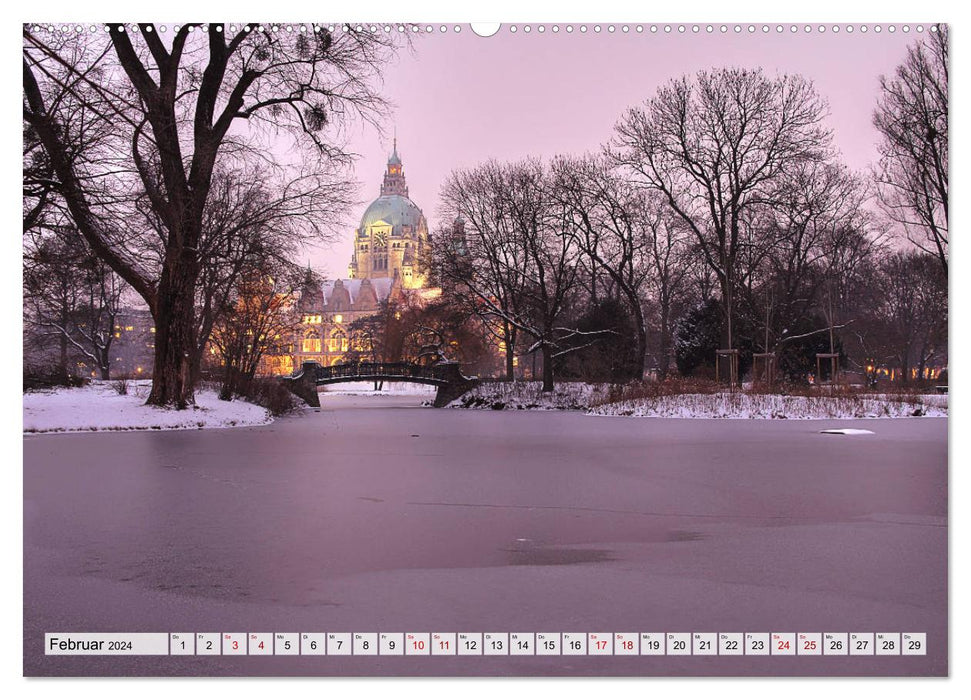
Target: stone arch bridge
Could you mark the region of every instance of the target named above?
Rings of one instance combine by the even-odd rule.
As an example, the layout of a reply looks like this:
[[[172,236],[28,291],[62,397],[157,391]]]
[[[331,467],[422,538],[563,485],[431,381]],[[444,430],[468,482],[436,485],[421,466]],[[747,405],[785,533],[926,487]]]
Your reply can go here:
[[[443,407],[478,385],[479,379],[466,377],[462,374],[457,363],[443,362],[432,365],[421,365],[404,362],[362,362],[323,366],[315,362],[305,362],[300,370],[282,380],[287,387],[310,406],[320,407],[317,386],[346,382],[374,381],[408,382],[432,385],[438,387],[434,407]]]

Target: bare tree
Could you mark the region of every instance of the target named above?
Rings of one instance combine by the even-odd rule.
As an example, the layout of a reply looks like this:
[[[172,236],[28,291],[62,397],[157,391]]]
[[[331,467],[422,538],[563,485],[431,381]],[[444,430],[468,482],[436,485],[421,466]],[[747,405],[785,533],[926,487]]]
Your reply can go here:
[[[720,285],[725,322],[724,339],[727,347],[733,347],[734,296],[745,270],[739,269],[744,249],[759,245],[756,213],[779,177],[794,165],[826,157],[831,134],[822,124],[827,108],[808,80],[792,74],[769,78],[761,70],[723,69],[699,72],[695,78],[682,77],[663,86],[645,106],[629,110],[618,123],[611,155],[618,164],[628,167],[646,186],[661,193],[675,214],[693,234],[705,263],[715,272]]]
[[[578,266],[578,251],[570,236],[563,234],[569,225],[567,212],[553,197],[551,175],[539,160],[529,159],[510,164],[489,163],[474,169],[451,174],[443,189],[442,199],[446,214],[465,219],[466,245],[462,255],[444,252],[449,258],[440,267],[446,275],[457,277],[481,307],[483,314],[529,336],[534,341],[526,353],[541,352],[543,360],[543,392],[554,389],[554,361],[559,357],[587,346],[602,336],[601,332],[588,333],[560,325],[574,294]],[[589,337],[587,344],[576,344],[580,337]]]
[[[333,174],[320,172],[299,174],[281,174],[281,181],[267,177],[267,169],[274,168],[271,164],[262,168],[244,167],[230,171],[217,171],[205,212],[199,254],[206,263],[201,269],[197,286],[195,348],[193,355],[193,371],[197,377],[212,331],[235,294],[242,275],[254,269],[287,270],[314,231],[336,231],[351,203],[351,184]],[[147,221],[152,215],[149,208],[144,212]]]
[[[446,283],[449,295],[467,306],[482,320],[487,331],[495,336],[504,351],[506,380],[513,380],[518,327],[511,319],[519,315],[519,291],[525,282],[527,260],[520,249],[512,244],[513,235],[504,200],[506,190],[504,166],[496,161],[490,161],[471,170],[453,172],[443,185],[441,196],[444,213],[455,221],[451,230],[442,230],[433,240],[434,265]]]
[[[24,28],[23,61],[23,118],[43,146],[71,219],[92,250],[146,301],[157,327],[152,389],[148,403],[184,408],[193,401],[193,357],[197,349],[195,306],[200,272],[207,264],[200,251],[215,172],[228,161],[271,160],[288,145],[308,145],[319,163],[347,163],[350,156],[342,147],[342,129],[353,116],[374,119],[384,105],[372,86],[394,43],[385,33],[346,27],[346,31],[267,32],[262,26],[182,25],[166,36],[149,23],[135,26],[112,25],[107,33],[67,35]],[[133,230],[133,199],[143,193],[155,221],[147,230]],[[79,125],[111,126],[96,144],[87,143]],[[162,238],[163,246],[155,245],[151,235]]]
[[[892,78],[880,77],[882,93],[872,120],[882,137],[879,147],[881,157],[875,173],[881,204],[890,218],[902,227],[909,240],[921,250],[936,255],[946,275],[948,267],[948,172],[949,166],[948,133],[948,31],[946,25],[935,25],[926,39],[908,48],[907,56]]]
[[[880,235],[866,206],[869,194],[864,181],[837,162],[808,161],[792,167],[780,181],[768,201],[769,206],[765,211],[772,245],[768,247],[758,284],[751,287],[748,302],[755,318],[765,315],[763,324],[765,352],[780,353],[785,343],[815,334],[830,333],[830,352],[835,352],[834,330],[852,322],[844,314],[853,307],[852,293],[859,268],[870,260],[879,243]],[[807,328],[806,322],[819,315],[826,319],[826,326]]]
[[[568,158],[562,157],[554,160],[551,167],[552,177],[551,192],[558,205],[562,208],[565,225],[562,231],[586,258],[591,261],[590,271],[592,290],[591,298],[596,304],[598,271],[610,279],[623,298],[634,320],[636,354],[640,379],[644,375],[647,359],[647,332],[642,300],[653,237],[662,215],[641,192],[622,177],[605,159],[596,157]]]
[[[300,324],[298,316],[294,311],[296,294],[301,282],[301,273],[268,257],[259,265],[249,267],[238,276],[231,297],[223,301],[228,307],[219,316],[211,335],[210,346],[216,353],[221,363],[222,384],[219,397],[229,401],[236,396],[247,394],[262,360],[269,350],[283,338],[292,336]]]
[[[666,206],[651,198],[655,208],[649,211],[648,267],[650,271],[648,278],[648,287],[657,309],[658,342],[657,347],[657,367],[660,377],[665,377],[670,370],[674,352],[674,338],[676,314],[680,308],[685,306],[685,296],[693,272],[697,266],[691,243],[691,233],[675,215]]]
[[[407,315],[413,302],[407,297],[397,299],[389,298],[380,301],[377,312],[354,320],[349,326],[350,338],[349,347],[342,359],[346,362],[397,362],[405,360],[405,342],[407,335],[403,315]]]
[[[877,280],[883,301],[876,309],[879,318],[885,326],[885,357],[901,369],[901,381],[909,383],[914,373],[920,378],[929,361],[936,356],[940,359],[946,358],[947,344],[947,280],[934,255],[917,251],[897,251],[887,256],[881,263]]]
[[[42,344],[54,343],[58,350],[58,371],[65,375],[70,374],[69,357],[79,358],[85,365],[95,367],[101,379],[110,378],[111,350],[115,335],[115,323],[126,287],[108,266],[85,249],[82,241],[73,236],[59,236],[48,233],[25,247],[23,289],[26,314],[30,333],[39,334]]]

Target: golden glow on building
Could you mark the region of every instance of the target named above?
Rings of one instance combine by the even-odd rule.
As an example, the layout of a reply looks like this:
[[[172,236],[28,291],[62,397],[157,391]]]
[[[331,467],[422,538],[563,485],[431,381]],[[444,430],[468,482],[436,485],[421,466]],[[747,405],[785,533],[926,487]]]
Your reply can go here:
[[[348,279],[321,282],[309,271],[295,311],[302,325],[286,342],[276,344],[275,354],[267,355],[263,371],[274,374],[289,374],[305,362],[314,362],[328,366],[351,360],[372,358],[376,345],[354,324],[381,312],[382,303],[416,295],[419,301],[431,301],[441,296],[441,289],[429,289],[426,260],[430,247],[427,222],[419,207],[409,199],[402,163],[395,146],[389,159],[379,195],[366,209],[354,234],[352,258],[348,267]],[[395,311],[394,318],[401,320],[402,314]]]
[[[428,284],[425,262],[429,246],[427,221],[419,207],[410,199],[401,160],[395,144],[394,150],[388,161],[379,197],[370,204],[364,213],[359,226],[355,231],[352,258],[348,268],[348,278],[355,279],[397,278],[404,289],[422,289]]]

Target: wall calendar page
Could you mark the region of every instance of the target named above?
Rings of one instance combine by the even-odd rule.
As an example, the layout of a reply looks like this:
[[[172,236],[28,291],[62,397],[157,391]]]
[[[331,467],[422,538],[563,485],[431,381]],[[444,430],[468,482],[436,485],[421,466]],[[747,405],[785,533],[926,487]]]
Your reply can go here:
[[[340,4],[307,12],[306,21],[233,22],[247,13],[234,10],[209,22],[109,22],[92,8],[89,21],[25,21],[22,26],[23,528],[23,675],[27,677],[801,677],[938,678],[949,675],[948,541],[950,25],[941,21],[651,22],[631,6],[627,21],[448,22],[358,19]]]

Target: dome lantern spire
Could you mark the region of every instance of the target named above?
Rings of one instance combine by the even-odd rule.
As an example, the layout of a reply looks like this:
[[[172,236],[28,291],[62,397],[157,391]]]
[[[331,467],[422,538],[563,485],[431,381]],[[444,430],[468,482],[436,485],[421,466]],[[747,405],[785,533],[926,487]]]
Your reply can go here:
[[[402,161],[397,151],[397,140],[395,131],[393,146],[393,151],[387,163],[387,168],[381,188],[381,196],[394,195],[398,195],[408,197],[408,190],[403,171]]]

